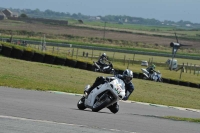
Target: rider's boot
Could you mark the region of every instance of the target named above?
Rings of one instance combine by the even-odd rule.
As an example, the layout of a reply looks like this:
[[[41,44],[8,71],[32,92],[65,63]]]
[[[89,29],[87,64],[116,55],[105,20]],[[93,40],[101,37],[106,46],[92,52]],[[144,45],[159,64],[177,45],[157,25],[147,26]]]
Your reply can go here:
[[[88,94],[88,91],[90,87],[90,85],[87,85],[84,90],[84,96],[85,98]]]
[[[95,81],[91,87],[88,85],[86,87],[84,91],[85,96],[87,97],[93,89],[101,84],[105,83],[105,78],[103,77],[97,77]]]
[[[95,87],[93,86],[90,87],[90,84],[87,89],[84,90],[84,94],[86,98],[87,98],[90,93]]]

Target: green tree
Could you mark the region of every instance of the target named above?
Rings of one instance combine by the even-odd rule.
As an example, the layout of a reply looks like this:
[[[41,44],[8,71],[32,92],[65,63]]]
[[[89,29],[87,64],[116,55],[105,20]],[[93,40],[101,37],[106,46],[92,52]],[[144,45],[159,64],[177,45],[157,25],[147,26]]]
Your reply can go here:
[[[22,18],[28,18],[28,16],[24,13],[23,13],[19,16]]]

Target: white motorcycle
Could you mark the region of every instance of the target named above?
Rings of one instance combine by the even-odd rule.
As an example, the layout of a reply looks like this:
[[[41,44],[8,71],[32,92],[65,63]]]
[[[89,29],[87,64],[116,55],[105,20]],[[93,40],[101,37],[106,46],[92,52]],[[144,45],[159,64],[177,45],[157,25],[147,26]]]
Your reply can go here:
[[[106,64],[103,68],[98,62],[94,62],[93,60],[94,65],[93,63],[93,70],[96,72],[100,72],[112,74],[115,74],[115,71],[111,62],[108,62],[108,64]]]
[[[162,75],[158,69],[158,71],[154,71],[153,74],[150,74],[146,69],[142,68],[141,68],[143,75],[143,79],[147,79],[152,80],[158,82],[162,82]]]
[[[116,77],[110,77],[110,83],[109,81],[105,83],[98,86],[92,90],[88,96],[84,96],[78,101],[77,106],[80,110],[84,110],[84,109],[88,108],[92,109],[93,112],[97,112],[104,108],[108,107],[111,105],[112,105],[120,100],[122,100],[125,96],[125,86],[124,82],[120,79]],[[85,89],[85,90],[89,88],[90,86],[91,85],[87,85]],[[117,113],[115,111],[109,110],[113,113]]]

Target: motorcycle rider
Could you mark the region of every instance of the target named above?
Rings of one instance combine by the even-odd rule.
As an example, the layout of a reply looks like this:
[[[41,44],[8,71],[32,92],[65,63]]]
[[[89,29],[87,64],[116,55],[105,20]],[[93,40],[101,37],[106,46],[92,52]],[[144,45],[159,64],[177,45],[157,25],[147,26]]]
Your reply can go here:
[[[121,74],[114,75],[116,76],[114,77],[116,77],[123,80],[125,84],[125,97],[121,100],[128,100],[129,97],[134,90],[134,86],[132,82],[131,81],[133,77],[133,72],[131,70],[127,69],[123,72],[122,76]],[[101,76],[102,77],[97,77],[95,81],[91,87],[84,91],[86,97],[88,96],[93,89],[101,84],[103,84],[111,79],[113,77],[107,77],[105,78]],[[110,109],[111,112],[116,113],[117,113],[119,109],[119,105],[117,102],[112,105],[107,108]]]
[[[147,68],[145,69],[149,72],[149,76],[151,76],[155,70],[156,66],[153,64]]]
[[[104,62],[108,61],[106,54],[107,53],[103,53],[100,57],[97,63],[98,63],[103,71],[104,68],[107,64]]]

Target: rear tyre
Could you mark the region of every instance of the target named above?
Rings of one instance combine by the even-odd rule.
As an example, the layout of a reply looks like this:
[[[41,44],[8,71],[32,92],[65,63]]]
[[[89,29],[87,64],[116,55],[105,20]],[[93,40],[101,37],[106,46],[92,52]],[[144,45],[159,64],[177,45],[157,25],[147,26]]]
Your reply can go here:
[[[77,106],[80,110],[82,110],[86,109],[85,104],[84,106],[85,98],[86,97],[83,97],[78,101]]]
[[[143,76],[143,79],[145,80],[149,79],[145,76]]]
[[[98,72],[98,70],[93,64],[92,69],[94,72]]]

